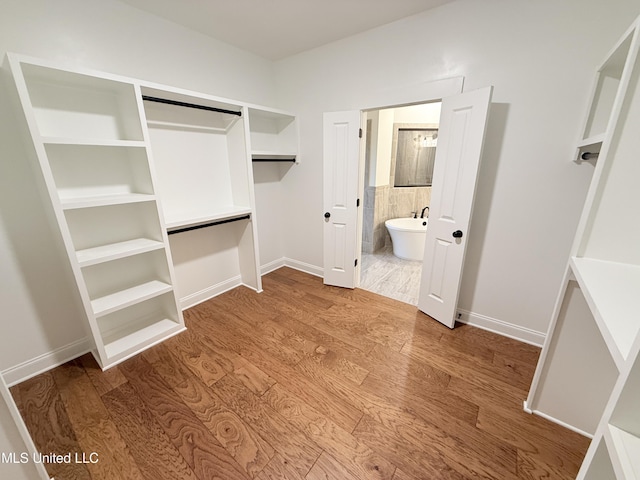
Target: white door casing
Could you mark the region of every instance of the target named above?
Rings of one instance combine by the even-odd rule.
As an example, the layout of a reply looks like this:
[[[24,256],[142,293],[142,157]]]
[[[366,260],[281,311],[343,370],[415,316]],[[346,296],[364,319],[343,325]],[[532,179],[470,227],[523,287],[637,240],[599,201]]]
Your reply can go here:
[[[426,238],[418,306],[420,310],[452,329],[456,319],[456,310],[468,235],[486,126],[493,87],[488,87],[443,99],[435,163],[429,220]]]
[[[359,165],[360,139],[359,134],[361,115],[359,111],[324,113],[323,124],[323,174],[324,230],[323,234],[324,256],[324,284],[352,288],[356,287],[356,260],[358,256],[357,233],[357,225],[358,211],[357,204],[359,180]]]

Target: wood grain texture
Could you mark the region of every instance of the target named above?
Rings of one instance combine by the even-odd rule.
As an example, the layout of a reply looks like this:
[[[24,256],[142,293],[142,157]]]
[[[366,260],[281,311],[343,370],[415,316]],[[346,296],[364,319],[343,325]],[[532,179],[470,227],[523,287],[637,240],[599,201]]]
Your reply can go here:
[[[13,388],[20,400],[18,404],[22,416],[38,451],[43,455],[65,455],[70,454],[73,458],[77,454],[81,454],[82,449],[78,443],[77,438],[57,388],[51,372],[47,372],[25,381]],[[78,479],[90,479],[91,475],[84,464],[70,463],[43,462],[47,471],[52,477]]]
[[[409,305],[362,290],[351,290],[324,286],[321,279],[283,267],[263,277],[263,294],[241,286],[184,312],[188,330],[103,373],[90,356],[84,356],[10,389],[38,448],[45,452],[100,452],[99,465],[53,466],[58,479],[167,479],[290,480],[561,479],[575,478],[589,440],[522,410],[540,349],[465,325],[449,330]]]
[[[260,472],[275,454],[274,449],[256,433],[250,425],[245,424],[241,418],[228,408],[216,394],[210,389],[196,376],[191,374],[187,368],[161,344],[155,348],[144,353],[144,358],[149,360],[153,367],[174,390],[181,399],[208,429],[248,475],[254,477]]]
[[[104,404],[108,409],[122,437],[128,445],[132,455],[147,480],[168,480],[178,478],[192,480],[197,479],[196,475],[162,428],[158,423],[152,412],[148,410],[131,385],[126,383],[102,396]]]
[[[245,480],[249,478],[230,454],[222,446],[191,410],[184,404],[173,390],[151,366],[147,361],[140,357],[131,360],[122,365],[122,372],[151,412],[198,478],[206,478],[224,480]]]
[[[86,467],[90,472],[93,479],[129,478],[135,480],[144,478],[130,453],[126,443],[122,438],[107,409],[104,405],[84,366],[94,367],[83,357],[74,362],[70,362],[52,371],[57,386],[72,426],[77,436],[79,444],[83,452],[88,452],[89,457],[93,452],[98,455],[96,463],[87,462]],[[110,382],[99,381],[98,385],[105,385]]]

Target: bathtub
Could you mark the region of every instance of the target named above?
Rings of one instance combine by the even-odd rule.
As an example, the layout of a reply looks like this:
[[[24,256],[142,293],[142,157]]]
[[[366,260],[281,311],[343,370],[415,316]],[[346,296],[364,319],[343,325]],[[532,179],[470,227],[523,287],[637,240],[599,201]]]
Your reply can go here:
[[[428,219],[426,218],[397,218],[385,221],[385,225],[391,237],[394,255],[400,258],[410,260],[422,260],[424,255],[424,249]]]

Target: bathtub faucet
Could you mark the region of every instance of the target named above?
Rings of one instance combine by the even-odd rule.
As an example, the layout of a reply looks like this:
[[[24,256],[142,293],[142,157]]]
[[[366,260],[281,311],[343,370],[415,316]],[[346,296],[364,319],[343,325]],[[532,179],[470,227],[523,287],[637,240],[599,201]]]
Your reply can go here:
[[[429,211],[429,206],[426,206],[422,209],[420,218],[424,218],[425,210]],[[428,218],[428,213],[427,216]]]

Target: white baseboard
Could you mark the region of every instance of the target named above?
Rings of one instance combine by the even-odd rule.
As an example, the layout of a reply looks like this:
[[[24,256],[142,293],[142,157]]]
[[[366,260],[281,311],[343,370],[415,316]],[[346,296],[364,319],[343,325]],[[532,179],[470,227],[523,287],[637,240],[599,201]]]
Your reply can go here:
[[[288,258],[284,257],[284,266],[285,266],[319,277],[324,277],[324,269],[321,267]]]
[[[240,276],[236,276],[234,277],[202,290],[186,296],[180,299],[180,306],[182,310],[185,310],[201,303],[243,284]]]
[[[561,426],[577,433],[588,438],[592,439],[593,435],[569,424],[565,422],[559,420],[554,417],[537,410],[531,408],[525,400],[524,405],[524,411],[528,413],[537,415],[553,423],[557,424]]]
[[[72,343],[24,362],[1,372],[2,377],[6,384],[10,387],[35,376],[65,363],[73,359],[83,355],[91,350],[91,344],[89,339],[85,338]]]
[[[508,337],[529,344],[539,347],[543,346],[546,334],[496,319],[468,311],[460,309],[456,311],[461,315],[456,321],[466,324]]]
[[[323,278],[324,272],[323,268],[303,262],[284,257],[281,258],[273,261],[261,266],[261,275],[265,275],[269,273],[285,266],[306,273]]]
[[[283,257],[281,258],[273,261],[261,266],[261,275],[265,275],[282,267],[285,266],[285,258]]]

